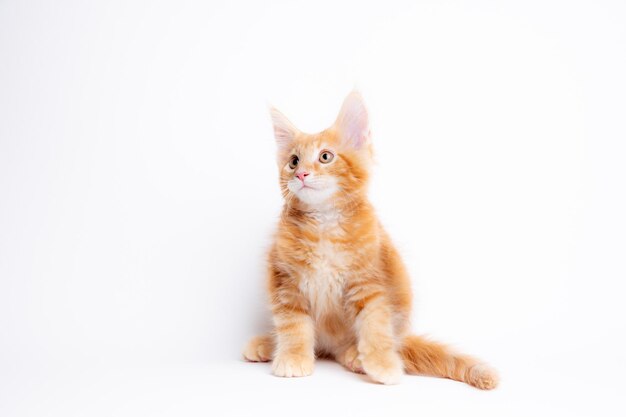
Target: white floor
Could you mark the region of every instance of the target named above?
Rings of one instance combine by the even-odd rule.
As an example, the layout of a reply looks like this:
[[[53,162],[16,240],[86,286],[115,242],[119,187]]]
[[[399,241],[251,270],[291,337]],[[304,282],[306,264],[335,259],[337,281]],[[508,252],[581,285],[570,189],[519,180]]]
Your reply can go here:
[[[221,363],[156,367],[46,371],[3,375],[1,379],[0,416],[244,416],[259,415],[338,416],[342,415],[377,416],[423,415],[544,416],[624,415],[626,410],[621,400],[623,384],[610,378],[594,378],[591,368],[552,373],[522,361],[514,367],[502,370],[502,385],[494,391],[481,391],[453,381],[407,375],[399,386],[382,386],[368,382],[365,377],[347,372],[334,362],[320,360],[312,377],[289,379],[272,377],[269,364],[253,364],[235,360]]]

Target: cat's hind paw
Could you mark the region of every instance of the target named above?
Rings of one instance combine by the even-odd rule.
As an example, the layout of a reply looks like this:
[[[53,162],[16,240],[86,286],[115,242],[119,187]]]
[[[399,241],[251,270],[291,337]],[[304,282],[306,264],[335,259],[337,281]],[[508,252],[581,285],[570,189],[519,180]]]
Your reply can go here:
[[[358,351],[356,346],[352,345],[344,352],[337,357],[337,361],[352,372],[363,374],[365,373],[361,360],[360,360]]]
[[[258,336],[251,339],[246,346],[243,352],[243,356],[245,360],[252,362],[266,362],[270,361],[273,354],[274,346],[273,340],[271,336]]]

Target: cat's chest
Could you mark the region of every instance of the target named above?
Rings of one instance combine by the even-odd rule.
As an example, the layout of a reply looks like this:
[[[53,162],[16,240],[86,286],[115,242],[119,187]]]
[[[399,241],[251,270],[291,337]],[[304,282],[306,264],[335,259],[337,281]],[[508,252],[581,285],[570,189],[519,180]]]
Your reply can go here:
[[[300,284],[300,290],[309,301],[311,307],[315,315],[319,316],[338,308],[342,305],[342,301],[346,277],[348,272],[349,254],[339,245],[329,240],[322,239],[314,244],[311,244],[309,250],[309,261],[306,269],[301,277]]]
[[[351,256],[343,244],[344,231],[341,227],[342,218],[337,212],[330,211],[319,213],[316,219],[317,223],[316,234],[319,238],[306,242],[307,266],[301,277],[300,290],[308,300],[315,316],[320,316],[333,311],[341,306],[346,278],[349,268]]]
[[[300,291],[308,300],[314,316],[318,318],[336,310],[342,305],[342,301],[346,277],[350,266],[350,254],[343,243],[344,232],[341,226],[342,218],[337,212],[328,211],[315,214],[316,226],[312,231],[315,238],[310,239],[303,238],[302,252],[306,258],[305,264],[300,277]]]

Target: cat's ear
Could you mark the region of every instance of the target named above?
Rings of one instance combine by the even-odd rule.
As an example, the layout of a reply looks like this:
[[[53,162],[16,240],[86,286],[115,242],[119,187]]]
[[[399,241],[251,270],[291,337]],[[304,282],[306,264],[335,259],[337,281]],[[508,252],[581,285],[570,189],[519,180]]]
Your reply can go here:
[[[270,107],[270,115],[272,120],[275,138],[279,151],[285,151],[290,148],[294,139],[299,132],[297,128],[279,111],[275,107]]]
[[[353,91],[345,98],[335,124],[336,128],[340,134],[344,143],[357,149],[361,148],[369,141],[370,137],[369,115],[363,99],[361,95],[358,91]]]

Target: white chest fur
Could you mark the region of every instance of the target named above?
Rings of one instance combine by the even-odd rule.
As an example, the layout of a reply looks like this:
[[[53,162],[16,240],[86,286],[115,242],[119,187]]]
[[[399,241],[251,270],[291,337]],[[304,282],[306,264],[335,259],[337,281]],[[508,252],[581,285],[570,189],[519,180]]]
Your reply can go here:
[[[300,290],[308,299],[314,316],[318,318],[338,308],[341,304],[341,299],[343,294],[345,275],[345,254],[337,250],[333,244],[327,241],[320,241],[316,246],[316,254],[309,270],[302,278],[300,285]]]
[[[334,244],[331,240],[326,238],[311,245],[310,266],[307,272],[303,275],[300,285],[301,292],[308,298],[314,317],[318,318],[341,307],[344,287],[348,256],[339,245]],[[317,217],[320,234],[341,234],[339,225],[340,217],[336,211],[331,210],[326,212],[320,212]]]

